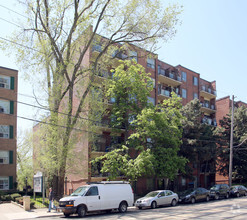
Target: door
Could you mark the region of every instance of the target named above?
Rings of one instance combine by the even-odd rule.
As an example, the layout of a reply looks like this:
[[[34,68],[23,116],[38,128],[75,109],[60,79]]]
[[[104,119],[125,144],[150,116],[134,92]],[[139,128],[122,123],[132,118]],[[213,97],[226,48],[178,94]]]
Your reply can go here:
[[[98,190],[98,187],[96,186],[92,186],[87,192],[85,196],[86,200],[86,204],[88,209],[88,211],[100,210],[101,206],[100,205],[100,198]]]
[[[157,202],[157,205],[162,205],[166,204],[166,201],[165,192],[163,191],[159,193],[157,197],[157,201],[156,199]]]
[[[175,197],[173,193],[169,190],[166,190],[165,194],[166,192],[166,204],[171,204],[172,201]]]

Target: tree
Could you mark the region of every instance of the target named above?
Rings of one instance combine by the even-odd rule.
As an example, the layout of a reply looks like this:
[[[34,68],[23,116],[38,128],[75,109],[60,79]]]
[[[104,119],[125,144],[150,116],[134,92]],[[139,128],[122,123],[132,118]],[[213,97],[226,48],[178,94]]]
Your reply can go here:
[[[234,113],[234,128],[233,133],[234,131],[233,147],[234,145],[233,152],[233,180],[237,182],[238,181],[247,181],[246,175],[247,169],[247,144],[246,140],[247,136],[247,108],[243,106],[238,108],[235,108]],[[222,127],[217,130],[218,134],[221,138],[221,145],[219,149],[220,151],[219,157],[220,159],[219,163],[224,165],[219,167],[219,171],[225,175],[228,175],[229,169],[229,146],[231,122],[231,117],[229,113],[228,115],[224,117],[220,122],[220,126]]]
[[[19,132],[18,144],[17,149],[17,174],[18,190],[22,190],[26,188],[26,177],[27,179],[27,184],[28,186],[32,186],[32,181],[34,173],[33,170],[33,146],[32,135],[32,131],[26,131],[24,132]]]
[[[189,163],[193,163],[197,165],[198,172],[204,172],[204,174],[210,170],[211,172],[215,170],[215,162],[217,158],[217,143],[218,139],[214,132],[215,128],[211,125],[206,124],[202,122],[202,115],[200,101],[197,99],[195,99],[183,106],[182,111],[182,115],[185,117],[182,123],[183,127],[183,136],[182,138],[183,142],[181,147],[180,154],[187,158]],[[190,166],[187,166],[187,171],[186,173],[187,177],[192,178],[192,169],[190,169]],[[204,184],[206,187],[206,175],[204,175]]]
[[[26,6],[26,12],[27,22],[22,22],[23,29],[12,36],[13,45],[6,45],[6,41],[2,43],[2,48],[6,48],[10,46],[15,49],[15,53],[20,66],[28,73],[29,77],[40,81],[47,95],[47,104],[50,111],[50,115],[48,119],[49,126],[47,129],[47,140],[46,144],[51,148],[52,159],[56,165],[51,173],[54,181],[54,189],[60,197],[63,193],[64,180],[67,164],[67,156],[74,146],[71,140],[74,131],[80,126],[88,127],[87,122],[79,119],[89,114],[87,106],[88,97],[92,88],[96,73],[99,72],[99,64],[111,64],[112,58],[112,53],[116,48],[123,49],[121,45],[126,44],[134,44],[138,46],[144,46],[151,51],[156,48],[157,40],[167,40],[174,35],[177,22],[177,16],[180,12],[180,8],[175,5],[163,8],[158,0],[153,1],[147,0],[143,1],[137,0],[122,1],[112,0],[26,0],[22,3]],[[92,47],[100,45],[98,52],[90,62],[86,62]],[[58,113],[60,110],[63,114]]]

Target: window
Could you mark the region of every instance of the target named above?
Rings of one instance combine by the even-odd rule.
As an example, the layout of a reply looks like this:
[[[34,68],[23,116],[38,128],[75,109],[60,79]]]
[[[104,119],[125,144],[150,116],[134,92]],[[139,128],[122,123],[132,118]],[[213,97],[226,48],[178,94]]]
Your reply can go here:
[[[166,196],[168,196],[172,195],[172,192],[168,190],[166,192]]]
[[[1,100],[0,101],[0,113],[11,114],[13,114],[14,103],[13,101]]]
[[[182,71],[182,80],[186,82],[187,80],[187,73]]]
[[[160,193],[158,197],[164,197],[165,195],[164,191]]]
[[[9,190],[9,177],[0,177],[0,190]]]
[[[3,88],[10,89],[10,79],[12,78],[9,77],[0,75],[0,88]]]
[[[154,82],[152,82],[153,84],[153,88],[157,87],[155,85],[155,79],[153,78],[150,79]]]
[[[155,98],[149,97],[148,98],[148,103],[150,103],[154,105],[155,105]]]
[[[182,96],[183,98],[187,98],[187,90],[186,89],[182,89]]]
[[[98,187],[94,186],[90,188],[87,193],[86,196],[97,196],[98,194]]]
[[[129,54],[130,60],[135,59],[137,63],[138,61],[138,53],[135,51],[129,51]]]
[[[151,58],[147,58],[147,67],[149,67],[153,69],[155,69],[155,59]]]
[[[9,129],[10,131],[9,126],[5,125],[0,125],[0,138],[9,138],[10,137],[9,133],[10,135]]]
[[[194,100],[195,99],[197,98],[198,100],[198,93],[194,93],[193,96]]]
[[[0,151],[0,164],[9,164],[9,151]]]
[[[193,77],[193,84],[196,86],[198,86],[198,77]]]

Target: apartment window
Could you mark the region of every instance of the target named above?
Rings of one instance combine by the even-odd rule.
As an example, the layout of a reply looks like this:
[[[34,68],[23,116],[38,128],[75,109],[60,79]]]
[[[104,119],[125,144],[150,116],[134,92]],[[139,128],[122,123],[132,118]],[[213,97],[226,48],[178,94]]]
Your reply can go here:
[[[187,90],[186,89],[182,89],[182,96],[183,98],[187,98]]]
[[[13,114],[14,104],[14,102],[13,101],[1,100],[0,101],[0,113],[11,114]]]
[[[151,78],[153,84],[153,88],[157,87],[155,86],[155,82],[156,82],[154,78]]]
[[[9,177],[0,177],[0,190],[9,190]]]
[[[131,60],[134,59],[135,59],[137,63],[138,61],[138,53],[135,51],[129,51],[129,56]]]
[[[155,98],[149,97],[148,98],[148,103],[150,103],[154,105],[155,105]]]
[[[193,96],[194,100],[195,99],[197,98],[198,100],[198,93],[194,93]]]
[[[14,86],[14,82],[14,77],[9,77],[0,75],[0,88],[12,89],[13,86]],[[12,86],[11,84],[12,84],[13,84]]]
[[[0,138],[8,138],[12,139],[13,137],[13,126],[4,125],[0,125]]]
[[[187,80],[187,73],[182,71],[182,80],[186,82]]]
[[[196,86],[198,86],[198,77],[193,77],[193,84]]]
[[[149,67],[153,69],[155,69],[155,59],[151,58],[147,58],[147,67]]]

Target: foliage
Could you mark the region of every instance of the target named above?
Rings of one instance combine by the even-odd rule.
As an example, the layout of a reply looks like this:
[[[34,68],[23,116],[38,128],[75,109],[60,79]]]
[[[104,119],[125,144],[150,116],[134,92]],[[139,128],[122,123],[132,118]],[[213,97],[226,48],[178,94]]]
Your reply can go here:
[[[197,164],[197,167],[200,169],[203,164],[205,172],[210,168],[212,172],[213,167],[215,167],[215,162],[217,158],[217,145],[218,139],[214,132],[215,128],[212,126],[201,122],[202,117],[200,101],[197,99],[195,99],[185,105],[182,109],[182,113],[184,117],[183,123],[183,143],[181,147],[180,154],[187,158],[190,163]],[[192,177],[192,170],[188,169],[186,174],[190,177]]]
[[[17,151],[17,172],[18,190],[22,190],[26,188],[26,177],[27,179],[27,185],[32,186],[33,174],[33,144],[32,133],[31,131],[27,131],[23,132],[21,131],[18,136]]]
[[[74,132],[82,128],[88,128],[87,120],[81,118],[89,115],[88,109],[89,95],[94,83],[95,76],[99,71],[99,64],[106,65],[111,65],[113,51],[120,45],[131,44],[152,50],[156,47],[158,40],[168,40],[174,35],[180,9],[176,4],[163,9],[159,0],[152,1],[148,0],[131,0],[127,1],[109,0],[86,0],[82,1],[66,0],[27,0],[22,3],[26,8],[25,16],[28,20],[19,24],[24,28],[13,35],[9,45],[2,41],[1,47],[5,49],[11,46],[17,56],[17,60],[21,67],[28,73],[28,77],[36,83],[34,88],[39,88],[47,93],[47,108],[51,111],[46,121],[47,128],[45,136],[46,146],[49,146],[49,152],[45,161],[51,160],[50,164],[55,165],[54,169],[48,170],[54,166],[43,167],[47,173],[50,173],[54,183],[54,187],[60,197],[63,193],[64,179],[68,161],[68,155],[73,151],[78,135]],[[100,44],[100,49],[93,60],[88,61],[88,57],[92,47]],[[46,156],[44,152],[42,159]]]
[[[233,147],[234,145],[233,152],[233,181],[246,181],[247,163],[247,152],[246,150],[247,144],[246,140],[247,136],[247,108],[243,106],[238,108],[235,108],[234,113],[234,124]],[[222,140],[222,144],[220,148],[220,161],[221,163],[219,169],[220,172],[228,176],[229,168],[229,158],[230,136],[231,118],[230,114],[223,118],[220,122],[221,128],[217,130],[218,134]]]

